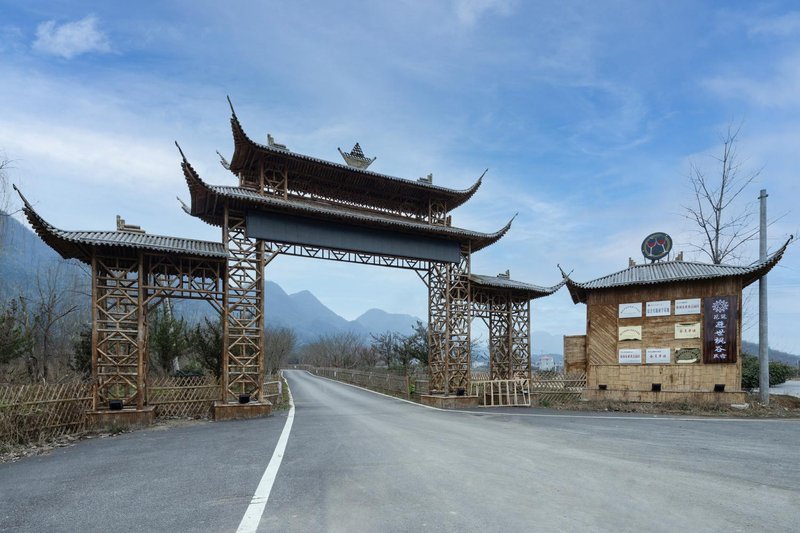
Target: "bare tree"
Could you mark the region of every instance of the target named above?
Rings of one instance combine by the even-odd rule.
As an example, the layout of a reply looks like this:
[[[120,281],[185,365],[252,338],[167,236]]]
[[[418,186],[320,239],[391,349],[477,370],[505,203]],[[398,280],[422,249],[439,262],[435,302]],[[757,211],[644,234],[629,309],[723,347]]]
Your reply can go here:
[[[265,346],[265,359],[267,376],[276,374],[285,363],[290,353],[294,350],[296,342],[296,335],[293,329],[283,327],[266,327],[265,332],[264,344]]]
[[[760,175],[761,169],[754,171],[745,171],[739,158],[737,148],[738,137],[742,126],[730,124],[725,134],[721,136],[722,152],[720,156],[713,156],[716,168],[713,174],[708,174],[694,162],[690,163],[689,180],[694,190],[695,202],[691,205],[685,207],[685,217],[698,225],[701,244],[692,246],[698,251],[708,256],[713,264],[720,264],[740,257],[739,247],[754,239],[758,234],[758,227],[750,221],[753,214],[751,204],[740,207],[734,203],[748,186]]]
[[[62,328],[65,319],[77,311],[79,307],[76,297],[77,278],[65,279],[68,274],[64,270],[65,262],[60,262],[41,270],[37,274],[35,291],[33,297],[29,299],[22,297],[25,326],[32,341],[30,348],[25,356],[26,368],[31,381],[47,381],[51,376],[50,368],[52,360],[57,359],[67,360],[69,356],[68,349],[72,333],[68,330],[73,328]]]
[[[320,366],[326,366],[340,368],[354,368],[359,365],[366,349],[363,339],[353,332],[344,332],[324,335],[320,336],[317,340],[303,347],[303,358],[305,363]]]
[[[371,334],[372,341],[371,347],[376,356],[385,363],[387,368],[391,368],[398,356],[400,345],[402,340],[400,335],[394,332],[387,331],[377,335]]]

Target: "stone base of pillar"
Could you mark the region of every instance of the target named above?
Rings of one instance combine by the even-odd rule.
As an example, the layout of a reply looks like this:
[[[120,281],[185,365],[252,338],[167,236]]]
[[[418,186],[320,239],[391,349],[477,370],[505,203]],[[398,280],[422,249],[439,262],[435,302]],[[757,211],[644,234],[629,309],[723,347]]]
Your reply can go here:
[[[272,412],[272,403],[267,400],[257,402],[252,402],[244,404],[230,402],[216,401],[213,406],[212,412],[212,416],[215,421],[238,419],[246,419],[270,416]]]
[[[470,396],[464,395],[460,396],[452,395],[421,395],[421,404],[444,409],[456,409],[478,407],[479,405],[479,396]]]
[[[153,425],[155,418],[155,406],[146,406],[142,409],[132,408],[125,408],[121,410],[109,410],[87,411],[89,422],[91,427],[96,428],[124,427],[139,427]]]

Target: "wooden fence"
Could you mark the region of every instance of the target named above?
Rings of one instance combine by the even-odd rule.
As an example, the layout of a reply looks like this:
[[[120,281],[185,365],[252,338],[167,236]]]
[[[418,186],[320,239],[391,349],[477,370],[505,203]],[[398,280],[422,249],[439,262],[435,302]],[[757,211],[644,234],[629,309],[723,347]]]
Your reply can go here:
[[[12,385],[0,386],[0,442],[19,444],[44,439],[50,439],[69,434],[79,433],[87,429],[88,421],[86,413],[92,406],[92,392],[90,383],[73,383],[21,385]]]
[[[35,441],[51,439],[71,434],[79,434],[89,429],[89,419],[86,413],[92,408],[92,386],[87,381],[76,383],[21,385],[0,385],[0,443],[22,444]],[[221,386],[216,378],[207,376],[157,378],[148,383],[148,404],[154,406],[157,418],[197,418],[209,416],[214,401],[221,397]],[[276,406],[281,405],[283,389],[278,376],[271,376],[264,384],[265,397]]]
[[[530,391],[532,398],[540,405],[565,405],[579,400],[582,393],[586,386],[586,372],[567,372],[566,373],[556,372],[541,372],[532,374]]]
[[[484,397],[484,405],[495,406],[513,405],[528,406],[534,403],[538,405],[566,405],[579,400],[586,385],[586,372],[546,372],[534,373],[527,388],[527,380],[488,380],[488,373],[472,373],[472,384],[471,393]],[[365,371],[333,368],[319,368],[307,365],[294,365],[293,368],[300,368],[317,375],[408,398],[418,400],[421,394],[428,394],[430,384],[426,375],[416,375],[407,378],[384,370]]]
[[[508,406],[523,406],[528,407],[531,405],[530,388],[530,381],[526,378],[517,378],[519,379],[501,380],[476,380],[471,382],[470,387],[470,394],[478,397],[481,405],[489,407]]]
[[[307,367],[308,371],[316,375],[361,386],[368,389],[380,391],[401,396],[408,399],[418,399],[421,394],[428,394],[429,388],[429,379],[418,375],[404,376],[385,371],[364,371],[345,369]]]
[[[197,418],[209,416],[213,402],[221,397],[220,382],[212,376],[189,376],[187,377],[173,377],[159,378],[152,381],[148,388],[148,404],[155,407],[156,416],[160,418]]]

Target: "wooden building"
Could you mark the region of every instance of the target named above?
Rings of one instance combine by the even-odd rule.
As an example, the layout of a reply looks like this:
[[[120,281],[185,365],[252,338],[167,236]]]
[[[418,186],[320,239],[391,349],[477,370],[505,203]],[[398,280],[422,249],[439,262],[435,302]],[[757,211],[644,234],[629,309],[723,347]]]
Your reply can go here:
[[[665,261],[631,266],[625,270],[583,283],[576,282],[563,274],[574,303],[587,304],[586,335],[566,336],[564,340],[565,365],[568,371],[586,369],[587,375],[586,398],[628,401],[661,401],[684,400],[744,402],[744,394],[741,389],[741,326],[742,290],[766,274],[781,258],[789,242],[764,261],[748,266],[717,265],[679,261]]]

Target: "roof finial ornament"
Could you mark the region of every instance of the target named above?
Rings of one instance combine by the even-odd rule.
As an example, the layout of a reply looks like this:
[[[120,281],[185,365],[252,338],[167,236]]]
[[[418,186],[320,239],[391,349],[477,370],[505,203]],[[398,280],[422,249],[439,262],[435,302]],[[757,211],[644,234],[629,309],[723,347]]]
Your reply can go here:
[[[269,133],[267,135],[268,146],[270,147],[288,151],[288,149],[286,145],[275,142],[275,140],[273,136]]]
[[[419,182],[431,184],[433,183],[433,175],[434,174],[430,173],[425,177],[419,177],[417,181]]]
[[[118,214],[116,217],[116,228],[118,232],[135,233],[139,234],[143,234],[147,233],[138,225],[127,224],[125,220]]]
[[[510,280],[510,269],[507,269],[505,272],[501,273],[498,274],[497,277],[503,279]]]
[[[218,151],[216,151],[216,152],[220,159],[220,163],[226,170],[230,170],[230,165],[227,159]]]
[[[190,215],[191,215],[191,209],[180,197],[176,196],[177,201],[179,202],[183,211]]]
[[[370,159],[365,156],[359,143],[357,141],[356,143],[350,152],[344,152],[341,148],[337,147],[337,149],[347,164],[349,166],[363,170],[366,170],[377,157],[374,157]]]

